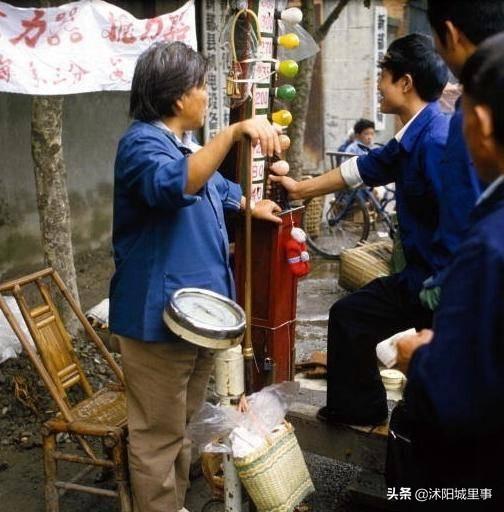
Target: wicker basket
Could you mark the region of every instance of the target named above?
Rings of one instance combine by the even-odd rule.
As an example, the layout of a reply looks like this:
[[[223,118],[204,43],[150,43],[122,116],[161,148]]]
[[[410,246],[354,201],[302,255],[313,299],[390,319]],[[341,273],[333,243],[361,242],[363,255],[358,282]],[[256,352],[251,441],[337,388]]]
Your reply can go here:
[[[304,229],[310,238],[315,238],[320,235],[320,225],[322,216],[324,196],[312,198],[309,202],[305,203],[306,207],[304,214]]]
[[[286,424],[269,436],[268,441],[261,447],[246,457],[234,459],[238,474],[249,495],[257,507],[258,512],[291,512],[306,496],[314,491],[314,487],[292,425]]]
[[[346,290],[353,291],[363,286],[377,278],[387,276],[391,274],[392,241],[385,241],[383,242],[369,243],[359,247],[342,251],[340,258],[340,266],[339,285]]]

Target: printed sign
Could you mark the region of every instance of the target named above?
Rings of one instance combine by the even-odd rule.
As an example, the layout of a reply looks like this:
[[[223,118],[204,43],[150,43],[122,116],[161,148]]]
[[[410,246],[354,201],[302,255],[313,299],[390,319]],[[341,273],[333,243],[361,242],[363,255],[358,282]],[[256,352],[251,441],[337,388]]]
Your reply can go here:
[[[137,57],[154,42],[183,41],[195,49],[197,45],[194,0],[189,1],[176,11],[155,18],[139,20],[120,8],[101,0],[84,0],[50,8],[17,8],[0,1],[0,91],[38,95],[60,95],[105,90],[129,90]]]
[[[387,8],[380,6],[375,6],[375,42],[374,53],[375,77],[373,91],[373,104],[375,128],[377,130],[381,130],[385,129],[385,119],[383,114],[380,109],[380,94],[377,88],[380,73],[379,62],[384,58],[387,45]]]
[[[252,170],[251,174],[253,182],[261,180],[261,183],[264,178],[265,160],[263,159],[261,160],[253,160],[252,165]]]

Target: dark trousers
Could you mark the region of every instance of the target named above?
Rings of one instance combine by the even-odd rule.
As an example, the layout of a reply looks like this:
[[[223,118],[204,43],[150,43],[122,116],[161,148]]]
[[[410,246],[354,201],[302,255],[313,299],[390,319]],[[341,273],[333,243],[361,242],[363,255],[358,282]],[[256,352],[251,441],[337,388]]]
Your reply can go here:
[[[399,332],[413,327],[419,329],[432,327],[432,312],[421,305],[416,297],[410,293],[399,274],[391,276],[377,279],[355,292],[336,302],[330,310],[328,330],[328,373],[327,406],[344,421],[353,422],[375,423],[386,418],[387,412],[386,393],[377,367],[376,346],[379,342]]]

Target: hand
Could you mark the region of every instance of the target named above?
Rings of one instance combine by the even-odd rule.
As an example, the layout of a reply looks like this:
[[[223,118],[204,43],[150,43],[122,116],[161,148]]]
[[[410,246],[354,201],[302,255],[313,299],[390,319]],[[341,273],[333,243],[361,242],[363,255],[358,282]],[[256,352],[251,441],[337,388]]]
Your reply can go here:
[[[271,182],[278,183],[287,191],[289,199],[295,200],[297,199],[301,199],[301,196],[299,194],[299,187],[300,183],[291,178],[287,176],[280,176],[270,173],[268,179],[267,187],[267,191],[270,192],[271,190]]]
[[[415,334],[402,337],[397,341],[397,365],[399,370],[406,374],[412,357],[415,351],[421,346],[430,343],[433,337],[434,333],[431,329],[424,329]]]
[[[266,119],[252,118],[232,125],[233,133],[233,139],[235,142],[239,140],[244,136],[248,136],[251,140],[252,146],[260,144],[262,153],[267,156],[272,157],[274,154],[281,155],[281,147],[279,137],[281,130],[271,124]]]
[[[270,200],[266,199],[260,201],[256,203],[254,208],[252,211],[252,217],[273,222],[278,224],[282,224],[282,219],[273,213],[276,212],[280,212],[281,208],[274,202]]]

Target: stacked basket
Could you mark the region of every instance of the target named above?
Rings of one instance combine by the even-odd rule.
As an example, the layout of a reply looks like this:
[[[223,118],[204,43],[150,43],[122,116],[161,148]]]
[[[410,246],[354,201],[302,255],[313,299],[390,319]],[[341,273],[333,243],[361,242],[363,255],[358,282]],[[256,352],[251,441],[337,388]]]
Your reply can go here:
[[[383,242],[368,243],[359,247],[342,251],[340,258],[340,266],[339,285],[346,290],[353,291],[363,286],[377,278],[387,276],[391,274],[392,241],[381,241]]]
[[[315,491],[301,450],[291,425],[286,422],[284,426],[278,429],[269,436],[267,442],[248,456],[234,459],[238,474],[245,488],[257,507],[258,512],[291,512],[306,496]]]

